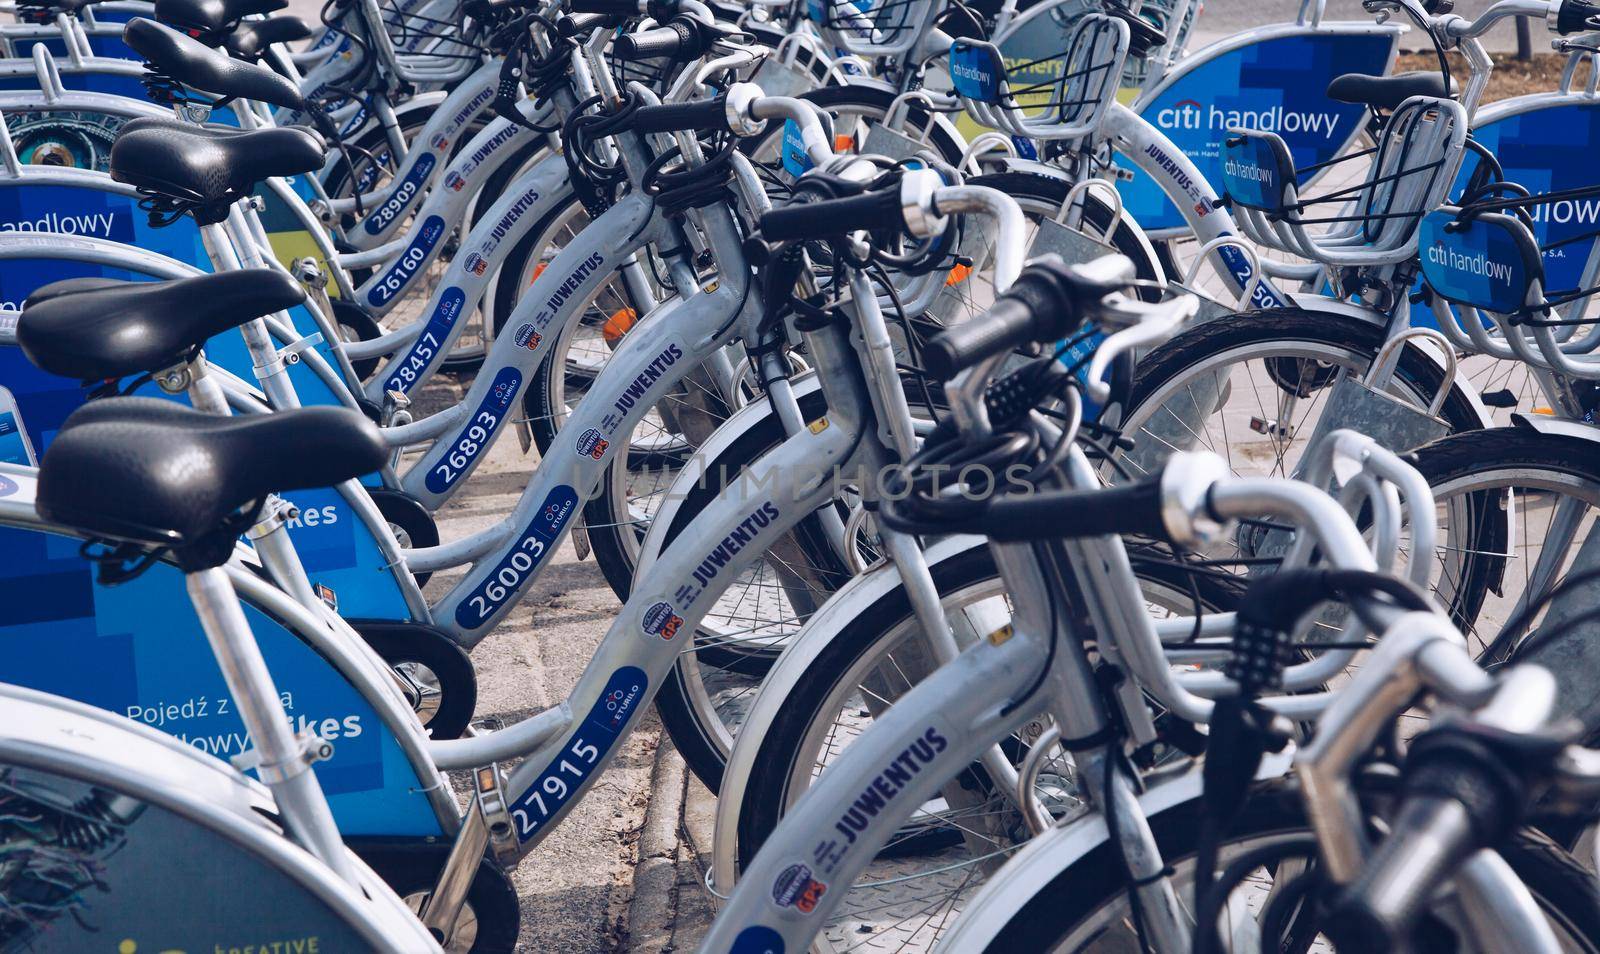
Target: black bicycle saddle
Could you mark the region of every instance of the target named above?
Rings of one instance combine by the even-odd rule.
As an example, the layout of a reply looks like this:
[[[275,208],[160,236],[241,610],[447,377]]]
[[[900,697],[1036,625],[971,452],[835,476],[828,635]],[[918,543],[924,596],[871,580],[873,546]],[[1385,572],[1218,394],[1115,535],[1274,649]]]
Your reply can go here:
[[[124,125],[112,147],[109,170],[113,179],[159,197],[199,206],[196,217],[203,225],[223,221],[231,204],[251,194],[262,180],[276,176],[291,176],[314,171],[323,164],[325,147],[320,136],[300,127],[271,128],[247,131],[198,127],[175,120],[152,118],[135,119]]]
[[[49,373],[85,381],[116,379],[169,368],[181,362],[214,335],[304,302],[304,289],[288,275],[269,269],[248,269],[162,282],[127,281],[99,278],[79,278],[51,283],[35,291],[25,302],[16,331],[19,346],[33,364]]]
[[[206,414],[155,398],[112,398],[86,404],[67,419],[46,452],[39,468],[36,506],[43,517],[94,537],[170,549],[187,571],[216,566],[228,560],[235,537],[253,521],[263,499],[271,493],[333,485],[377,470],[389,454],[376,425],[358,413],[344,408],[322,407],[231,417]]]
[[[156,19],[179,29],[209,34],[226,31],[247,15],[274,13],[288,6],[288,0],[157,0],[154,9]]]
[[[1414,71],[1385,76],[1375,76],[1360,74],[1344,74],[1332,80],[1326,90],[1329,98],[1345,103],[1362,104],[1378,109],[1393,110],[1406,100],[1414,96],[1447,98],[1455,93],[1456,87],[1453,79],[1447,88],[1442,74],[1436,71]]]
[[[312,30],[300,17],[287,15],[242,22],[224,37],[223,46],[235,56],[254,62],[260,59],[270,45],[278,43],[288,43],[311,37]]]
[[[298,88],[285,77],[257,64],[237,60],[167,26],[145,18],[134,18],[124,27],[123,36],[125,43],[151,65],[154,71],[191,90],[222,98],[240,98],[292,109],[303,109],[304,101]]]

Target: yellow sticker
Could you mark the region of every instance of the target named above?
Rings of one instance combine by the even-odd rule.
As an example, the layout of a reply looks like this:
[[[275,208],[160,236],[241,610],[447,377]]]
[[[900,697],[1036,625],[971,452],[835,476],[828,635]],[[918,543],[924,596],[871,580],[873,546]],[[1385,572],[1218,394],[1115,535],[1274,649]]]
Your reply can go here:
[[[720,280],[713,280],[702,289],[704,293],[708,294],[713,293],[720,287]]]
[[[1008,624],[990,633],[987,638],[992,645],[998,646],[1008,641],[1012,637],[1014,632],[1012,626]]]
[[[813,434],[819,434],[829,426],[829,420],[824,416],[814,420],[807,425],[809,431]]]

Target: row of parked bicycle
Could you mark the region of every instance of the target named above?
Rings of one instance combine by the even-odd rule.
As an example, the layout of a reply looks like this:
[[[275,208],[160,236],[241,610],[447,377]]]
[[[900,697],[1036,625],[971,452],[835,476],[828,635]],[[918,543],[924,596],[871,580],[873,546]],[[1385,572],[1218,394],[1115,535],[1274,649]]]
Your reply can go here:
[[[25,0],[0,34],[0,593],[0,943],[22,951],[512,951],[522,922],[509,873],[596,783],[651,703],[691,769],[718,797],[708,885],[718,902],[705,950],[1600,950],[1594,850],[1600,549],[1599,377],[1600,193],[1588,148],[1600,114],[1600,7],[1583,0],[1500,0],[1469,20],[1441,0],[1364,0],[1372,21],[1332,23],[1308,0],[1297,17],[1190,52],[1193,0],[1070,0],[989,8],[939,0],[832,0],[731,5],[680,0],[329,0],[316,32],[268,0]],[[622,605],[565,701],[506,726],[477,725],[473,648],[508,617],[567,540],[597,562]],[[1568,61],[1559,90],[1489,104],[1488,30],[1520,16],[1546,26]],[[442,540],[434,520],[510,432],[536,457],[514,506],[479,534]],[[1437,53],[1438,69],[1392,73],[1400,45]]]

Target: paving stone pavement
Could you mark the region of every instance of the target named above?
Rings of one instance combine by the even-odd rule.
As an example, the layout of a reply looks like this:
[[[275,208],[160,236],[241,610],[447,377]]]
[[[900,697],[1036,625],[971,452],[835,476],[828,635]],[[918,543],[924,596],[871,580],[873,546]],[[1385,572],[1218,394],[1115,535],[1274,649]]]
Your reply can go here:
[[[622,745],[615,762],[564,822],[512,872],[522,909],[519,951],[582,954],[628,951],[692,951],[710,921],[709,901],[700,885],[697,859],[680,833],[687,791],[697,788],[695,803],[708,806],[713,796],[683,768],[652,710]],[[620,605],[593,560],[578,561],[569,537],[518,606],[472,654],[479,681],[477,719],[512,723],[560,701],[575,683]],[[463,492],[438,515],[442,540],[454,540],[486,528],[510,511],[538,459],[536,448],[525,454],[513,433],[501,437]],[[461,383],[448,379],[426,389],[416,404],[421,415],[455,403],[464,392]],[[445,593],[461,573],[437,573],[426,588],[430,599]]]

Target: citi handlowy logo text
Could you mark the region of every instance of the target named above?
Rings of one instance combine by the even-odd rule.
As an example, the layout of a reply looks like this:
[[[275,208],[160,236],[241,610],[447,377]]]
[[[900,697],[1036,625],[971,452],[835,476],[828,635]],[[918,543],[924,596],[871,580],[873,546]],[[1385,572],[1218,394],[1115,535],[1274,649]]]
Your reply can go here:
[[[1155,121],[1157,126],[1164,129],[1191,130],[1206,129],[1221,132],[1232,127],[1284,134],[1321,135],[1324,139],[1332,140],[1338,129],[1341,118],[1333,111],[1320,112],[1289,110],[1282,106],[1272,106],[1261,110],[1223,109],[1213,105],[1204,105],[1194,100],[1185,100],[1156,112]]]
[[[1510,264],[1494,261],[1484,252],[1469,255],[1438,241],[1427,249],[1428,262],[1479,277],[1486,277],[1494,281],[1510,286],[1514,269]]]
[[[1562,200],[1555,202],[1545,202],[1530,206],[1528,210],[1533,221],[1537,224],[1549,223],[1561,225],[1571,224],[1592,225],[1600,221],[1600,199],[1585,199],[1581,200]]]
[[[975,65],[971,65],[957,60],[950,65],[950,72],[956,77],[988,87],[994,83],[994,78],[992,73]]]
[[[51,232],[63,234],[110,237],[116,216],[116,212],[106,212],[68,215],[52,212],[37,219],[0,222],[0,232]]]
[[[1274,182],[1274,176],[1273,171],[1253,162],[1242,162],[1230,157],[1224,161],[1224,170],[1227,175],[1260,183],[1270,187]]]

